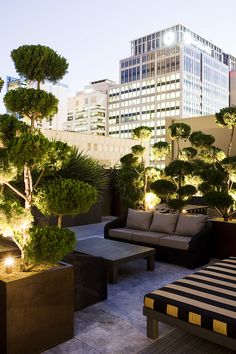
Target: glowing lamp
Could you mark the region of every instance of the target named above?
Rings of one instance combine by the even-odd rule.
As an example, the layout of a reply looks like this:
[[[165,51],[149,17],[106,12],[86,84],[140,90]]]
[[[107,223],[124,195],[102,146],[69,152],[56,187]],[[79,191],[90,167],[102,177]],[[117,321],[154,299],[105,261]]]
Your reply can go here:
[[[9,256],[10,257],[7,257],[4,261],[5,268],[5,272],[9,274],[10,273],[12,273],[12,268],[14,264],[14,258]]]
[[[156,194],[149,192],[151,193],[146,193],[145,196],[145,201],[147,208],[147,209],[151,210],[149,209],[154,209],[156,205],[160,202],[160,200],[156,195]]]
[[[186,32],[185,31],[183,39],[185,44],[188,45],[190,45],[192,42],[192,37],[190,33]]]
[[[175,37],[175,33],[173,32],[167,32],[164,36],[163,41],[164,39],[164,44],[167,46],[169,46],[174,43]]]
[[[183,208],[182,213],[186,214],[188,212],[186,211],[188,210],[184,209]]]

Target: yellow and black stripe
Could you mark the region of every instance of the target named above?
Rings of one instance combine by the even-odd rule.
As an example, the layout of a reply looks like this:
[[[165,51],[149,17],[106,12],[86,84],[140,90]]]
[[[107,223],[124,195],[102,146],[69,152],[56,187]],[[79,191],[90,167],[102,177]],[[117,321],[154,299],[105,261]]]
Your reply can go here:
[[[200,326],[229,337],[236,339],[236,257],[230,257],[205,268],[195,273],[176,281],[146,295],[144,299],[144,306],[195,325]]]

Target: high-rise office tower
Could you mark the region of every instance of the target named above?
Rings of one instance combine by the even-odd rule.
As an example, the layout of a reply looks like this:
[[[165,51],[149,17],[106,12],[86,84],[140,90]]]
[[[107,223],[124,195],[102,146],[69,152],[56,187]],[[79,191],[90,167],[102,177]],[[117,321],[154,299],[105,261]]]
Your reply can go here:
[[[132,131],[136,126],[144,125],[153,128],[153,134],[152,143],[165,139],[165,119],[170,117],[175,118],[186,118],[194,116],[201,116],[213,114],[222,108],[236,103],[230,96],[229,82],[231,73],[236,70],[236,58],[226,53],[220,48],[182,25],[178,25],[141,37],[131,42],[131,56],[120,61],[120,83],[109,90],[109,106],[108,135],[118,137],[130,137]]]
[[[114,82],[110,80],[105,79],[103,80],[95,81],[88,85],[82,90],[76,93],[76,96],[72,97],[68,99],[68,106],[67,121],[64,125],[64,130],[73,131],[83,133],[87,133],[97,135],[105,135],[105,129],[107,117],[107,107],[108,103],[107,99],[108,95],[108,89],[113,86],[114,86]]]

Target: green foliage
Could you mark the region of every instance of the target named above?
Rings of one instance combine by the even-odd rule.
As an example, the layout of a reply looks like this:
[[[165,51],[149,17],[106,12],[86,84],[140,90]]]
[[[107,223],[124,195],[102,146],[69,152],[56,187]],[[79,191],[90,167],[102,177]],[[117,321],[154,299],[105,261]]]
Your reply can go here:
[[[170,208],[170,209],[174,211],[177,210],[180,212],[181,212],[183,208],[186,204],[186,201],[185,201],[181,199],[175,198],[168,200],[168,204]]]
[[[153,167],[146,167],[145,170],[145,174],[147,178],[149,183],[151,183],[160,178],[161,174],[161,170],[157,168]]]
[[[0,93],[2,89],[4,84],[4,80],[0,77]]]
[[[187,161],[194,159],[197,155],[197,150],[195,148],[191,147],[185,147],[187,148],[183,148],[180,152],[180,159],[186,161]]]
[[[116,188],[120,195],[123,201],[125,202],[126,206],[133,208],[138,208],[140,205],[144,197],[143,186],[143,182],[141,178],[140,180],[140,176],[138,171],[132,168],[126,167],[124,166],[123,168],[117,169],[115,173],[114,180]]]
[[[234,156],[226,158],[221,161],[221,165],[228,175],[231,182],[236,183],[236,156]]]
[[[198,148],[208,148],[215,142],[215,138],[211,135],[205,134],[200,131],[195,131],[190,135],[189,140],[193,146],[193,147]]]
[[[191,174],[192,170],[192,166],[190,163],[190,162],[180,160],[176,160],[172,162],[165,168],[165,174],[174,178],[184,178],[185,175]]]
[[[192,185],[183,185],[185,186],[181,186],[178,190],[178,192],[179,198],[185,201],[185,200],[189,200],[189,198],[191,198],[195,193],[196,195],[197,189]]]
[[[131,147],[132,154],[136,157],[142,157],[146,149],[141,145],[135,145]]]
[[[21,116],[25,116],[31,119],[40,121],[45,118],[48,119],[52,118],[57,112],[58,99],[54,95],[43,90],[38,90],[31,88],[19,88],[17,89],[8,91],[3,100],[8,110],[11,112],[20,114]]]
[[[57,54],[58,53],[46,46],[38,45],[24,45],[19,47],[11,52],[11,56],[14,62],[17,73],[22,77],[23,76],[26,80],[35,81],[39,83],[45,80],[53,81],[51,82],[55,83],[62,78],[66,73],[68,68],[68,64],[66,59]]]
[[[13,138],[20,135],[24,132],[28,131],[29,129],[28,125],[18,119],[13,115],[6,114],[2,114],[1,116],[0,114],[0,139],[4,147],[8,147],[6,146],[11,142]]]
[[[81,152],[78,151],[78,148],[74,147],[70,147],[71,154],[67,155],[65,148],[63,155],[66,155],[66,160],[65,164],[62,164],[61,169],[57,171],[56,176],[69,179],[78,180],[88,183],[94,187],[98,192],[98,196],[100,196],[106,187],[108,183],[108,173],[98,161]],[[53,173],[49,178],[55,177]],[[61,151],[61,147],[59,150]]]
[[[171,181],[163,179],[161,179],[153,182],[150,187],[153,192],[157,195],[164,199],[168,199],[167,200],[173,195],[176,193],[177,188],[176,184]]]
[[[184,123],[174,123],[169,126],[168,131],[172,140],[177,140],[184,139],[184,140],[188,138],[190,136],[191,130],[190,126]]]
[[[161,142],[154,143],[154,144],[152,148],[151,152],[155,160],[159,160],[163,159],[167,157],[170,157],[171,151],[171,144],[168,144],[170,143],[159,141]]]
[[[25,233],[27,229],[31,227],[33,220],[31,213],[21,206],[19,202],[15,200],[5,199],[1,197],[0,200],[0,221],[1,219],[0,227],[0,231],[3,236],[8,237],[13,237],[18,238],[19,234]],[[19,243],[19,245],[22,249],[24,246],[24,242],[22,239],[23,243]]]
[[[225,107],[227,108],[222,108],[219,112],[215,114],[216,118],[216,123],[221,126],[226,127],[227,127],[230,129],[231,129],[236,126],[236,107]]]
[[[208,183],[210,187],[215,187],[222,188],[224,181],[226,177],[225,173],[223,170],[217,169],[213,167],[209,167],[211,168],[206,169],[201,172],[201,176],[204,181]]]
[[[127,154],[122,157],[121,157],[120,161],[123,166],[135,167],[140,163],[138,157],[134,156],[134,154],[130,153],[128,154]]]
[[[16,178],[17,174],[17,169],[15,165],[9,160],[8,151],[5,149],[1,149],[0,147],[0,184],[6,183]]]
[[[50,158],[50,142],[43,134],[36,130],[34,133],[27,132],[22,134],[18,137],[12,140],[11,144],[9,146],[9,155],[11,156],[11,160],[19,169],[23,167],[25,163],[32,168],[38,168],[38,169],[42,168],[49,162]]]
[[[43,227],[35,226],[30,229],[30,242],[25,247],[25,256],[27,260],[30,264],[36,265],[41,263],[45,263],[54,264],[59,261],[67,254],[71,252],[74,248],[76,241],[75,233],[68,229],[61,229],[57,227],[51,227],[47,226]]]
[[[146,126],[140,126],[133,129],[132,133],[132,137],[141,141],[141,142],[145,141],[149,141],[151,139],[152,135],[152,129],[150,127]]]
[[[87,183],[70,179],[63,179],[54,179],[44,184],[40,187],[36,196],[34,202],[37,207],[43,214],[48,216],[53,215],[70,215],[74,216],[83,213],[87,213],[91,207],[97,200],[97,193],[96,189]]]
[[[210,191],[205,194],[204,193],[204,198],[208,204],[208,205],[216,208],[224,218],[226,220],[228,220],[231,208],[235,207],[234,203],[234,199],[226,192],[220,191]]]

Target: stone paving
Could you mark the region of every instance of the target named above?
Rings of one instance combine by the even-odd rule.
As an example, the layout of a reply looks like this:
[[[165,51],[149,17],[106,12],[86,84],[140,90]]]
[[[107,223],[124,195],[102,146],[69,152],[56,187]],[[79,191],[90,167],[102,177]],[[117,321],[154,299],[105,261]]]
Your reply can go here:
[[[74,339],[61,344],[43,353],[46,354],[54,354],[58,353],[73,354],[130,354],[137,353],[154,341],[146,337],[146,319],[142,313],[144,295],[148,292],[154,290],[191,272],[191,270],[175,265],[159,262],[155,262],[155,271],[151,272],[146,272],[145,261],[146,260],[142,259],[125,264],[119,268],[119,273],[118,284],[108,284],[108,299],[86,308],[80,311],[75,312],[74,318],[75,322],[75,335]],[[72,227],[71,229],[76,232],[78,240],[90,237],[98,236],[103,237],[103,231],[105,222],[102,223]],[[160,334],[165,335],[173,329],[163,323],[160,329]]]

